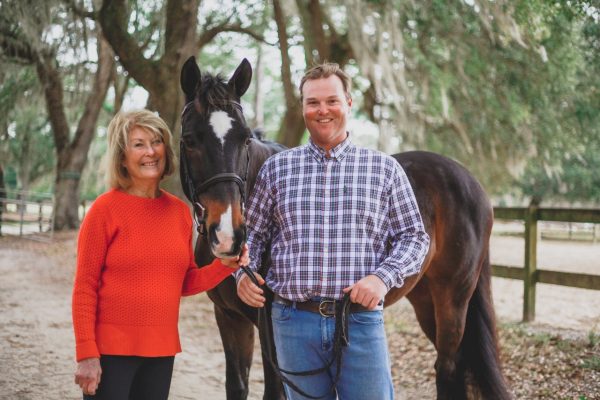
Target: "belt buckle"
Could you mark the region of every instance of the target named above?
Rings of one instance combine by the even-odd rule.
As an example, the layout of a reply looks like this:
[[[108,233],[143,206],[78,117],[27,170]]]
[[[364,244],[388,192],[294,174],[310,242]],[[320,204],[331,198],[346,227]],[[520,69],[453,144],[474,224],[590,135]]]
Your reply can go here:
[[[321,300],[318,308],[320,315],[327,318],[332,317],[335,315],[335,300]],[[327,313],[327,305],[330,304],[334,305],[333,310],[334,308],[333,313]]]

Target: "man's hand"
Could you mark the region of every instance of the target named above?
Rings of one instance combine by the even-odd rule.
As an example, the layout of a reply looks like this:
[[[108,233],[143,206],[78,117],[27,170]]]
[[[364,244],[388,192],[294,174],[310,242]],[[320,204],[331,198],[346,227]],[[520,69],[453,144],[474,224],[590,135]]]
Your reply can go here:
[[[95,395],[97,388],[100,383],[102,371],[99,358],[87,358],[78,362],[75,377],[75,383],[80,386],[85,395]]]
[[[241,266],[245,266],[249,264],[248,246],[244,245],[241,253],[238,257],[232,258],[221,258],[220,261],[226,266],[235,269],[239,268]]]
[[[383,300],[388,290],[384,282],[378,277],[374,275],[368,275],[354,284],[342,290],[346,293],[350,292],[350,299],[353,303],[357,303],[371,310],[375,309],[378,304]]]
[[[252,280],[244,273],[240,278],[237,287],[237,293],[242,301],[250,306],[255,307],[263,307],[265,302],[265,298],[263,294],[263,290],[252,282]],[[264,285],[264,280],[258,273],[254,273],[254,275],[257,279],[260,285]]]

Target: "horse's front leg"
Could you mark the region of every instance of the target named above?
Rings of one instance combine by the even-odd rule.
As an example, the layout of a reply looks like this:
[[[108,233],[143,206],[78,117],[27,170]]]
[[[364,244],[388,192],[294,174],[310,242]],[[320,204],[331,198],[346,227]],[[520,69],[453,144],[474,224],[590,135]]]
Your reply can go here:
[[[226,361],[226,390],[227,400],[244,400],[248,398],[249,388],[248,379],[253,356],[254,338],[254,326],[251,321],[242,315],[223,308],[216,304],[214,305],[216,319],[224,349]]]

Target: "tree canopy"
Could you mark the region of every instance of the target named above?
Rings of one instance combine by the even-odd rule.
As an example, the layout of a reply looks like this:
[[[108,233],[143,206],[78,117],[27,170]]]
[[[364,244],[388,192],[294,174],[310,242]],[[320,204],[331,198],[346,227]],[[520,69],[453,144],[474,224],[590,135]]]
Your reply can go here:
[[[260,0],[224,1],[174,0],[134,1],[121,0],[25,1],[8,0],[0,3],[0,156],[6,186],[66,191],[91,198],[105,190],[99,172],[105,147],[105,129],[110,117],[122,107],[140,106],[140,93],[148,93],[146,107],[157,111],[178,135],[178,118],[183,99],[178,85],[181,63],[195,54],[203,71],[229,73],[246,56],[254,67],[254,83],[242,101],[251,124],[262,124],[267,136],[293,147],[306,139],[297,86],[304,68],[316,62],[329,61],[340,63],[353,78],[354,113],[360,130],[354,136],[356,142],[375,146],[388,153],[413,149],[431,150],[457,159],[475,174],[496,202],[517,201],[535,196],[549,202],[571,202],[597,204],[600,200],[600,9],[591,1],[501,0],[467,0],[457,1],[353,0],[344,2],[311,0]],[[74,172],[84,183],[60,187],[73,180]]]

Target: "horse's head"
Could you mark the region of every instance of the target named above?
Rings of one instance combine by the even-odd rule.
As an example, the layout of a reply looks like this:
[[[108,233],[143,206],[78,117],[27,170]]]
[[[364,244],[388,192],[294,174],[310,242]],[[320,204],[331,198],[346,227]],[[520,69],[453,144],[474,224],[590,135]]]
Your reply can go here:
[[[182,113],[182,133],[180,151],[180,168],[181,180],[185,194],[194,206],[194,212],[201,234],[205,234],[214,256],[221,258],[234,257],[238,255],[246,238],[246,227],[244,221],[243,211],[246,192],[246,179],[249,161],[248,144],[252,134],[245,121],[240,103],[241,96],[246,92],[251,80],[252,68],[245,58],[238,67],[229,81],[225,81],[222,77],[208,74],[201,74],[194,57],[190,57],[183,66],[181,73],[181,85],[186,97],[186,104]]]

